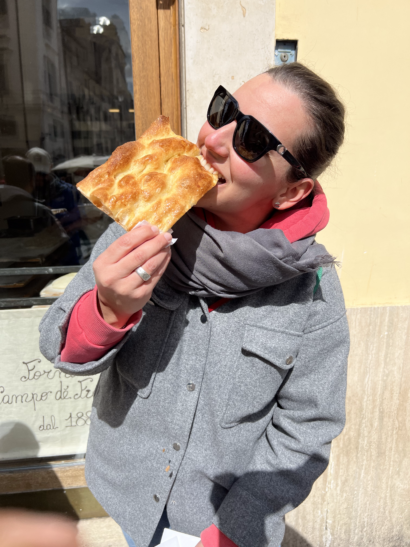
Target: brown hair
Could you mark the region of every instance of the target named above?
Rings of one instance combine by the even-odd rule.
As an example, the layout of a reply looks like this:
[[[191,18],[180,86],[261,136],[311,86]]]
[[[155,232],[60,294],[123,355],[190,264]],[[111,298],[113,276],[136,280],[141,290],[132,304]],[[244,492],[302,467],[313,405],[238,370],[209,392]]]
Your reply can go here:
[[[294,145],[293,154],[298,160],[312,179],[315,180],[328,167],[335,156],[344,139],[345,123],[344,125],[345,108],[330,85],[315,73],[300,63],[294,62],[272,68],[266,72],[277,82],[298,94],[304,102],[313,126],[301,137],[296,140]],[[288,182],[294,182],[304,177],[299,171],[291,167],[288,174]]]
[[[17,156],[9,156],[3,159],[5,177],[5,181],[7,185],[18,187],[29,192],[33,190],[35,172],[32,163],[23,157]]]

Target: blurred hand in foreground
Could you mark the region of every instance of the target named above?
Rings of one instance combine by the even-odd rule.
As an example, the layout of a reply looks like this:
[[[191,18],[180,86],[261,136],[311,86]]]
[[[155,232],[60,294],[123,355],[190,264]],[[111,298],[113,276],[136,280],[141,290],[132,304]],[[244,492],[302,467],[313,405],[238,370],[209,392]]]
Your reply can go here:
[[[64,517],[56,515],[48,515],[19,510],[13,510],[0,510],[0,547],[79,547],[76,525]]]

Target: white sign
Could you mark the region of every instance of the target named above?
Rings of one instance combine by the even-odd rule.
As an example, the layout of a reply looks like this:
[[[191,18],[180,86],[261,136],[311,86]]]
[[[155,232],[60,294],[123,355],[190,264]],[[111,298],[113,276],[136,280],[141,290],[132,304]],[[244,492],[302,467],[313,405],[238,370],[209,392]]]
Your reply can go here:
[[[85,453],[89,429],[92,400],[99,376],[71,376],[56,369],[40,354],[38,326],[47,309],[20,309],[18,310],[0,310],[0,460],[9,460],[25,458],[61,456]]]
[[[164,547],[195,547],[200,542],[200,538],[173,530],[165,528],[162,536],[160,545]]]

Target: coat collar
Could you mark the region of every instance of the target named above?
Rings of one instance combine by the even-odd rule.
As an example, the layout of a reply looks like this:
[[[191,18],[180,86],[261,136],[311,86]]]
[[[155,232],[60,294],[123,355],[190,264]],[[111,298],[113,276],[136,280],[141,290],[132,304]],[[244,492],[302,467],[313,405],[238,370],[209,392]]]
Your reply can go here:
[[[168,310],[174,311],[182,304],[183,300],[187,298],[186,294],[170,287],[162,277],[154,289],[151,299],[155,302],[154,303]]]

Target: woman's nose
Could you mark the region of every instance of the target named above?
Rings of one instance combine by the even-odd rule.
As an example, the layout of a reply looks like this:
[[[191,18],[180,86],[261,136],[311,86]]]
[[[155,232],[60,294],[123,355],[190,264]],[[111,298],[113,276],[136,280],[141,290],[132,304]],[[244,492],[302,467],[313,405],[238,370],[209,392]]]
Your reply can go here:
[[[206,137],[204,141],[205,147],[213,153],[213,154],[224,158],[229,156],[232,145],[233,134],[235,127],[235,122],[233,122],[216,130],[211,131]]]

